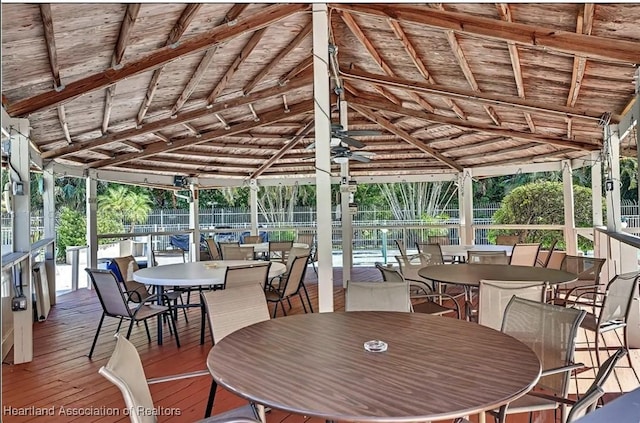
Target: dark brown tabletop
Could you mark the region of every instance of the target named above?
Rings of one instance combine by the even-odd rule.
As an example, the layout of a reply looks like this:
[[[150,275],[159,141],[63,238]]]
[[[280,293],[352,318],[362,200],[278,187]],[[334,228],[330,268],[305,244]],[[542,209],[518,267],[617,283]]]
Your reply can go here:
[[[545,281],[551,284],[557,284],[570,282],[576,280],[577,275],[565,271],[539,267],[507,265],[493,264],[457,264],[453,265],[435,265],[424,267],[417,272],[421,277],[438,282],[464,285],[478,287],[480,280],[521,281]]]
[[[514,338],[480,325],[455,319],[418,313],[366,312],[336,312],[298,315],[273,319],[244,328],[226,337],[212,348],[207,359],[208,368],[218,383],[238,395],[263,405],[298,414],[340,421],[403,422],[450,419],[496,408],[526,394],[538,380],[540,373],[540,362],[532,350]],[[368,352],[362,347],[365,341],[379,339],[388,343],[388,351],[379,353]]]

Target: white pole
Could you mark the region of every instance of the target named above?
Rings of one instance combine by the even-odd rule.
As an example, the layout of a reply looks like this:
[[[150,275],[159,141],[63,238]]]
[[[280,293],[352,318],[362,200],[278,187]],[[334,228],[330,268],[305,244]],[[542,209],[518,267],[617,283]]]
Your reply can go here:
[[[592,218],[594,226],[603,226],[602,193],[602,165],[600,159],[600,152],[591,152],[591,158],[593,161],[591,168],[592,202]]]
[[[93,269],[97,268],[98,239],[97,235],[97,183],[95,170],[90,169],[85,179],[86,187],[86,217],[87,221],[86,230],[86,236],[88,248],[87,253],[87,267]],[[88,288],[91,288],[91,283],[87,275],[87,284]]]
[[[250,208],[251,230],[251,235],[255,236],[259,234],[258,229],[258,188],[257,180],[253,179],[249,183],[250,191]]]
[[[609,231],[620,232],[621,228],[621,204],[620,181],[620,140],[617,125],[608,125],[605,129],[604,137],[605,141],[605,192],[607,216],[607,228]]]
[[[352,194],[348,191],[350,179],[349,168],[349,161],[341,163],[340,167],[341,185],[340,184],[341,192],[340,196],[341,200],[341,223],[343,259],[342,261],[343,267],[343,287],[346,288],[348,282],[351,278],[352,265],[353,243],[353,233],[352,216],[349,210]],[[340,103],[340,122],[344,130],[348,130],[348,125],[347,102],[342,100]]]
[[[473,202],[472,169],[466,168],[459,174],[458,187],[458,193],[460,225],[460,245],[471,245],[475,244],[475,237],[473,225]]]
[[[334,308],[333,301],[332,233],[331,204],[330,124],[330,96],[328,54],[328,11],[326,3],[314,3],[312,10],[313,40],[314,92],[315,105],[314,112],[315,117],[316,177],[317,231],[318,271],[318,299],[320,312],[332,312]]]
[[[55,215],[55,178],[53,170],[47,168],[43,173],[43,182],[44,186],[43,199],[43,203],[44,237],[50,239],[56,239]],[[56,272],[55,243],[48,246],[45,251],[45,265],[48,283],[50,304],[52,306],[56,304],[56,290],[55,292],[56,282],[55,278]]]
[[[574,196],[573,191],[572,173],[571,160],[563,160],[562,163],[563,191],[564,215],[564,236],[567,254],[576,255],[577,251],[577,234],[575,230]]]
[[[192,231],[190,235],[190,261],[195,262],[200,261],[200,235],[199,212],[199,205],[198,201],[199,195],[199,191],[197,185],[197,181],[192,180],[190,184],[191,198],[189,205],[189,226]]]

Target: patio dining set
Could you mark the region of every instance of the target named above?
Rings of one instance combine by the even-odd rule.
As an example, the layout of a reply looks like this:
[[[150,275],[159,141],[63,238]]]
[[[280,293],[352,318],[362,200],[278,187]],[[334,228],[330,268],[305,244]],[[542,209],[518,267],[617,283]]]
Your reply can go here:
[[[639,273],[617,275],[607,284],[600,282],[600,272],[606,260],[566,254],[555,250],[541,251],[539,244],[459,246],[417,242],[415,254],[399,243],[398,267],[376,263],[383,281],[349,281],[345,289],[345,312],[314,313],[304,280],[313,247],[313,237],[283,243],[246,237],[244,245],[207,242],[211,260],[138,269],[134,257],[118,260],[121,280],[110,271],[87,269],[107,316],[131,320],[127,336],[119,335],[113,356],[99,372],[121,389],[128,407],[154,408],[137,350],[128,340],[134,322],[143,320],[150,340],[147,318],[158,317],[158,344],[162,343],[163,318],[171,322],[169,328],[180,347],[175,321],[179,308],[193,306],[201,308],[201,344],[205,343],[205,328],[208,323],[213,345],[206,360],[207,370],[159,378],[164,381],[207,375],[213,376],[204,421],[266,422],[269,408],[332,421],[401,422],[452,420],[465,423],[472,414],[484,422],[486,413],[503,423],[513,414],[560,410],[561,422],[570,423],[598,407],[604,394],[603,385],[621,358],[628,354],[627,343],[601,362],[598,341],[604,332],[626,328],[631,302],[638,293]],[[568,397],[570,381],[586,365],[573,361],[578,330],[594,331],[597,372],[594,383],[575,400]],[[249,401],[247,406],[212,416],[218,385]],[[305,313],[287,316],[293,298],[298,297]],[[191,290],[199,292],[199,303],[190,303]]]

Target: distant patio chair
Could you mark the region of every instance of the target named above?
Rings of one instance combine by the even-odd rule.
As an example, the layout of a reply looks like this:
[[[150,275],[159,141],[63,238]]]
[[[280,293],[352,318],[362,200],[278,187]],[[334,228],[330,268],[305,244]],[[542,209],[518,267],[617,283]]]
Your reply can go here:
[[[289,252],[293,246],[293,241],[269,241],[269,260],[272,260],[284,263],[286,263]]]
[[[352,282],[348,282],[345,294],[345,311],[349,312],[354,311],[386,311],[411,312],[411,305],[409,293],[409,284],[405,282]]]
[[[223,260],[254,260],[255,257],[254,248],[253,246],[245,246],[241,245],[237,246],[233,245],[229,245],[224,247]]]
[[[569,297],[581,294],[581,290],[585,288],[590,292],[596,291],[603,292],[606,287],[600,281],[600,273],[606,261],[604,258],[599,258],[569,255],[564,256],[560,269],[577,275],[577,280],[556,286],[554,303],[564,305],[569,301]],[[586,301],[590,305],[593,301],[593,294],[586,294],[581,299]]]
[[[534,243],[524,244],[526,243],[520,243],[514,245],[510,259],[509,263],[510,265],[529,266],[535,266],[539,251],[540,247],[540,244]]]
[[[315,235],[312,233],[299,233],[297,236],[296,242],[301,244],[305,244],[309,246],[310,249],[313,245],[314,243]]]
[[[497,235],[496,238],[496,245],[514,246],[516,244],[520,242],[520,237],[517,235]]]
[[[220,254],[223,260],[225,260],[225,252],[227,248],[239,247],[240,245],[238,241],[234,241],[236,242],[218,242],[218,246],[219,248]]]
[[[222,257],[219,248],[217,244],[213,238],[208,238],[205,240],[207,246],[210,258],[210,260],[222,260]]]
[[[505,251],[468,251],[467,263],[472,264],[509,264],[509,257],[507,256]]]
[[[244,235],[243,242],[245,244],[259,244],[263,242],[263,239],[261,235],[254,235],[256,236],[250,235],[246,235],[245,237]]]
[[[307,314],[307,309],[301,292],[304,291],[310,312],[314,312],[312,306],[308,292],[304,283],[305,276],[309,258],[309,254],[302,254],[294,257],[285,278],[280,283],[278,287],[270,285],[266,287],[266,295],[267,301],[275,303],[273,314],[274,319],[276,317],[279,303],[282,307],[283,313],[286,317],[283,301],[286,300],[291,308],[290,298],[298,294],[304,311]]]
[[[271,265],[271,262],[265,262],[250,263],[245,265],[229,266],[226,269],[223,289],[226,289],[249,285],[259,285],[264,289],[268,282],[268,276]]]
[[[395,242],[397,246],[401,256],[405,257],[407,256],[407,252],[406,247],[404,241],[400,239],[396,239]]]
[[[479,286],[478,317],[478,324],[498,330],[501,329],[505,310],[512,297],[524,298],[529,300],[541,302],[545,301],[548,284],[544,282],[518,281],[505,281],[481,280]]]
[[[558,241],[557,240],[553,241],[553,242],[548,250],[544,250],[540,249],[538,253],[538,255],[536,259],[536,267],[548,267],[548,264],[551,259],[557,243]]]

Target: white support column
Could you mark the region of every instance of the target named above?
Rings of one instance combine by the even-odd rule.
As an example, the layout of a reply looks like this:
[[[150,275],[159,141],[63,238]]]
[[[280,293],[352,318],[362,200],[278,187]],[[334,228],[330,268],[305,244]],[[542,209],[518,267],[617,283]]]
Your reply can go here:
[[[97,253],[98,249],[97,226],[97,181],[94,169],[90,170],[85,180],[86,180],[86,217],[87,221],[86,228],[87,234],[86,236],[88,248],[87,253],[87,268],[97,268]],[[88,278],[87,286],[91,289],[91,283]]]
[[[607,218],[607,230],[618,232],[621,230],[621,214],[620,171],[620,140],[617,126],[610,125],[605,128],[605,133],[604,137],[605,141],[605,191]]]
[[[318,278],[318,299],[320,312],[332,312],[334,308],[333,301],[332,233],[331,196],[330,131],[330,90],[328,60],[328,11],[326,3],[314,3],[312,7],[314,86],[314,95],[315,103],[314,112],[315,118],[316,184],[317,226]]]
[[[460,229],[459,236],[461,245],[475,245],[475,233],[473,225],[473,187],[472,170],[469,168],[465,168],[458,176],[458,191],[459,213]]]
[[[600,152],[591,152],[591,158],[593,161],[591,168],[592,200],[592,218],[594,226],[603,226],[602,187],[602,164],[600,160]]]
[[[190,235],[190,246],[189,250],[190,261],[193,262],[200,261],[200,234],[199,211],[199,189],[198,191],[197,181],[192,179],[190,185],[191,197],[189,205],[189,228],[193,231]]]
[[[342,244],[343,256],[342,254],[343,276],[343,287],[346,288],[348,282],[351,278],[353,250],[352,246],[353,236],[353,227],[352,222],[353,218],[350,212],[349,205],[352,203],[353,193],[348,192],[350,180],[349,162],[348,161],[340,165],[340,170],[341,182],[340,186],[341,210],[341,222]],[[348,128],[348,123],[347,102],[341,99],[340,104],[340,123],[346,131]]]
[[[13,195],[13,250],[17,252],[29,252],[31,247],[30,230],[30,179],[29,124],[28,119],[12,119],[10,135],[10,146],[11,180],[15,184],[22,185],[22,195]],[[20,294],[19,290],[26,297],[27,310],[13,312],[13,330],[14,354],[13,359],[15,364],[30,362],[33,358],[33,313],[32,302],[33,284],[31,266],[31,260],[30,256],[18,265],[19,269],[20,280],[15,282],[21,285],[16,294]]]
[[[44,237],[56,239],[55,212],[55,177],[52,169],[46,169],[43,173],[44,192],[43,195],[44,231]],[[55,289],[56,285],[55,274],[56,276],[55,261],[55,243],[49,245],[45,252],[45,264],[49,289],[50,305],[56,305],[56,293]]]
[[[258,192],[259,188],[257,184],[257,180],[253,179],[249,183],[250,191],[250,208],[251,230],[251,235],[257,236],[259,234],[258,227]]]
[[[577,235],[575,228],[574,197],[573,192],[572,169],[570,160],[563,160],[562,163],[563,190],[564,210],[564,236],[567,254],[576,255],[577,251]]]

